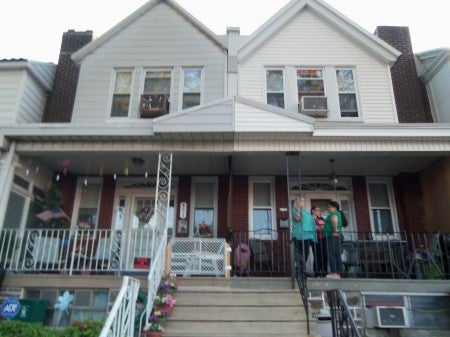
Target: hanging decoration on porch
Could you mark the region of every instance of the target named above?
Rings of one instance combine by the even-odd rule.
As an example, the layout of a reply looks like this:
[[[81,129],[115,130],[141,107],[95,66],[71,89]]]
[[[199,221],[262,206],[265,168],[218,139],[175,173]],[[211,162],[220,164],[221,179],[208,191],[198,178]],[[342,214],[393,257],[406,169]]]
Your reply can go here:
[[[128,176],[129,172],[128,163],[126,160],[125,165],[123,172],[125,176]]]
[[[61,162],[61,167],[62,173],[65,177],[67,174],[69,165],[71,161],[70,159],[66,158],[67,159],[62,159]]]
[[[102,164],[99,170],[99,176],[102,177],[103,177],[103,166]]]
[[[331,165],[331,173],[329,177],[329,180],[330,184],[333,188],[333,190],[336,189],[338,182],[337,176],[335,174],[334,169],[334,165],[335,159],[329,159],[329,161]]]

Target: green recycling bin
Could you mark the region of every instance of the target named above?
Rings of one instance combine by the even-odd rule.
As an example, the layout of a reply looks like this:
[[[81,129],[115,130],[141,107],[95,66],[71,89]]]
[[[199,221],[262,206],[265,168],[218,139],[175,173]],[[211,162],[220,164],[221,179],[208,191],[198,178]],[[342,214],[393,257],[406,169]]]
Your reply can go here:
[[[20,306],[19,314],[13,319],[15,320],[32,323],[44,323],[49,302],[47,300],[27,299],[19,299]]]

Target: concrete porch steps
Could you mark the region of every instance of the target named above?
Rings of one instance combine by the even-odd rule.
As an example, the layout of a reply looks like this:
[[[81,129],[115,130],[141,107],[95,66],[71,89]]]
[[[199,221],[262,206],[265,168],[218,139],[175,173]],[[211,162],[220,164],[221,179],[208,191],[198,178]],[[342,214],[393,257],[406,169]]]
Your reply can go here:
[[[254,282],[248,278],[241,281],[234,279],[228,281],[204,278],[181,278],[176,281],[179,290],[175,293],[176,304],[172,316],[169,318],[164,337],[220,337],[253,336],[257,337],[290,336],[317,336],[315,322],[310,320],[312,334],[308,335],[305,314],[298,290],[290,287],[289,279],[262,279],[255,278]]]

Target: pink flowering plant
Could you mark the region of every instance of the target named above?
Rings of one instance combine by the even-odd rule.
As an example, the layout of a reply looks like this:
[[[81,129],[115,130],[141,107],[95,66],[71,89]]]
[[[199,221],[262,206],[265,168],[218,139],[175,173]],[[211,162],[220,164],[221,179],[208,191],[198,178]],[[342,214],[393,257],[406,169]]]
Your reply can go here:
[[[166,294],[168,295],[164,295],[161,300],[161,304],[166,305],[167,305],[172,308],[175,304],[176,302],[174,298],[171,294]]]

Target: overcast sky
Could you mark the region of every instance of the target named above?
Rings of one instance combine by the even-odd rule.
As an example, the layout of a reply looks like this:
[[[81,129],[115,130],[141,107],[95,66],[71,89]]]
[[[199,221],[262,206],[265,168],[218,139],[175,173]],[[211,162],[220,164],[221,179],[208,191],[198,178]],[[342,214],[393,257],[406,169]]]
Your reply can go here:
[[[81,31],[90,30],[98,37],[148,1],[145,0],[3,0],[0,6],[0,59],[18,58],[57,63],[62,33],[70,29]],[[410,26],[414,52],[418,52],[443,47],[450,48],[450,26],[449,19],[450,0],[379,0],[375,1],[363,0],[327,0],[326,2],[371,33],[380,25]],[[178,3],[210,29],[217,34],[225,34],[227,26],[240,26],[242,35],[250,34],[286,4],[289,0],[177,0]]]

